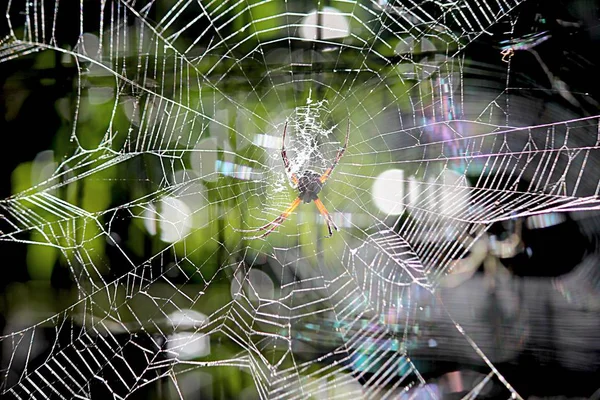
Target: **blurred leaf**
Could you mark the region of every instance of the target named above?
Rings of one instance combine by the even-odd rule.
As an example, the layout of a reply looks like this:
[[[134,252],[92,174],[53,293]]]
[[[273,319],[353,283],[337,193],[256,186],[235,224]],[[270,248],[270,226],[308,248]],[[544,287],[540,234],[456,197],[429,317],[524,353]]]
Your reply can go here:
[[[29,244],[27,247],[27,254],[26,258],[27,270],[32,280],[50,280],[54,266],[58,256],[58,252],[56,248],[48,245],[34,244]],[[31,235],[31,240],[35,242],[43,243],[47,241],[39,231],[33,231]]]

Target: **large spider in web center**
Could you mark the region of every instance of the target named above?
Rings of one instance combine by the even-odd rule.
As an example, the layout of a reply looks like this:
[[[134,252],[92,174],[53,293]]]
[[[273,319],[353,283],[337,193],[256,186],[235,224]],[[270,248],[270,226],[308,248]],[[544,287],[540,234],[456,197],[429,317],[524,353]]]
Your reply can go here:
[[[340,231],[331,216],[318,196],[324,185],[346,150],[349,138],[350,120],[348,120],[348,125],[344,144],[338,151],[337,155],[332,164],[322,175],[310,170],[306,170],[298,175],[291,172],[291,166],[285,147],[285,140],[287,128],[287,121],[284,127],[282,141],[281,155],[284,165],[287,174],[294,186],[298,191],[298,196],[287,209],[271,222],[251,231],[265,231],[259,238],[264,238],[272,232],[287,219],[292,212],[299,206],[301,202],[308,203],[313,201],[326,222],[328,230],[328,234],[327,238],[333,236],[333,229]]]

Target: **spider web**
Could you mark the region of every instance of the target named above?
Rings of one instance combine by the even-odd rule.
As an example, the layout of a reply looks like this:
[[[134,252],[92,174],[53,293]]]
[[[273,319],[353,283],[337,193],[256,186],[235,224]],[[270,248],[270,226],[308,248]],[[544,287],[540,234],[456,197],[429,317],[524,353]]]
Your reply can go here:
[[[515,354],[495,352],[489,337],[469,330],[438,296],[452,269],[493,223],[561,211],[595,210],[599,207],[595,154],[598,148],[598,117],[566,117],[544,124],[530,124],[518,111],[519,98],[508,97],[509,85],[488,92],[469,86],[464,50],[500,22],[510,18],[519,0],[329,2],[327,6],[283,1],[153,1],[49,2],[12,0],[6,8],[7,35],[0,42],[0,61],[7,64],[46,51],[58,56],[63,66],[74,71],[73,93],[65,99],[65,126],[59,139],[63,153],[47,178],[2,201],[2,240],[29,246],[48,246],[58,251],[75,289],[67,304],[2,335],[3,394],[21,398],[125,397],[157,391],[165,398],[188,398],[199,391],[209,397],[301,398],[396,397],[404,393],[441,397],[425,376],[419,360],[440,356],[451,361],[467,360],[486,371],[469,390],[473,398],[497,381],[509,396],[520,397],[495,366]],[[245,232],[275,220],[297,196],[284,169],[280,153],[283,128],[288,123],[286,144],[293,174],[308,170],[324,173],[343,144],[347,121],[351,124],[348,149],[319,194],[340,230],[327,239],[325,222],[313,204],[303,204],[269,236],[258,240]],[[100,208],[76,194],[93,183],[101,186],[92,196],[113,193]],[[436,326],[447,330],[435,344],[422,333]],[[100,135],[88,134],[93,125]]]

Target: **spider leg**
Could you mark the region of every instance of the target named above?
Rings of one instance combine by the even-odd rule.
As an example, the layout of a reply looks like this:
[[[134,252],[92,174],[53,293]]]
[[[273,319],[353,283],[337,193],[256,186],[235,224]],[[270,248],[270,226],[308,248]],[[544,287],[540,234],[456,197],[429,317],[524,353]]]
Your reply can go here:
[[[298,184],[298,179],[295,174],[291,173],[291,169],[290,164],[285,147],[285,140],[288,122],[286,121],[283,132],[282,143],[281,154],[286,172],[291,178],[292,181],[295,186]]]
[[[263,238],[267,236],[272,232],[286,220],[289,216],[298,206],[301,202],[300,198],[295,199],[288,208],[276,218],[272,221],[258,228],[247,230],[239,230],[242,232],[256,232],[266,230],[266,232],[260,236],[253,238]]]
[[[331,237],[333,234],[332,227],[337,231],[339,231],[339,229],[335,223],[334,223],[333,219],[326,209],[324,205],[321,201],[321,200],[317,198],[314,201],[319,211],[324,218],[327,224],[328,231],[329,235],[325,237],[327,238]]]
[[[331,166],[325,172],[320,178],[320,182],[323,183],[329,178],[333,170],[343,155],[347,147],[349,139],[350,121],[350,119],[348,119],[347,134],[346,132],[345,142],[342,148],[339,150],[335,159]]]

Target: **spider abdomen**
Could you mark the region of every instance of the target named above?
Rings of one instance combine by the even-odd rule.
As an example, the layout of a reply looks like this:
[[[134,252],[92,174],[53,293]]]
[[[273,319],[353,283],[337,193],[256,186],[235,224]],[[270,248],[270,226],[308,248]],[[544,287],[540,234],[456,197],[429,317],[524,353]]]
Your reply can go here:
[[[297,190],[299,191],[299,198],[305,203],[310,203],[318,198],[318,193],[322,190],[323,184],[320,180],[320,175],[312,171],[304,171],[301,175],[298,180]]]

